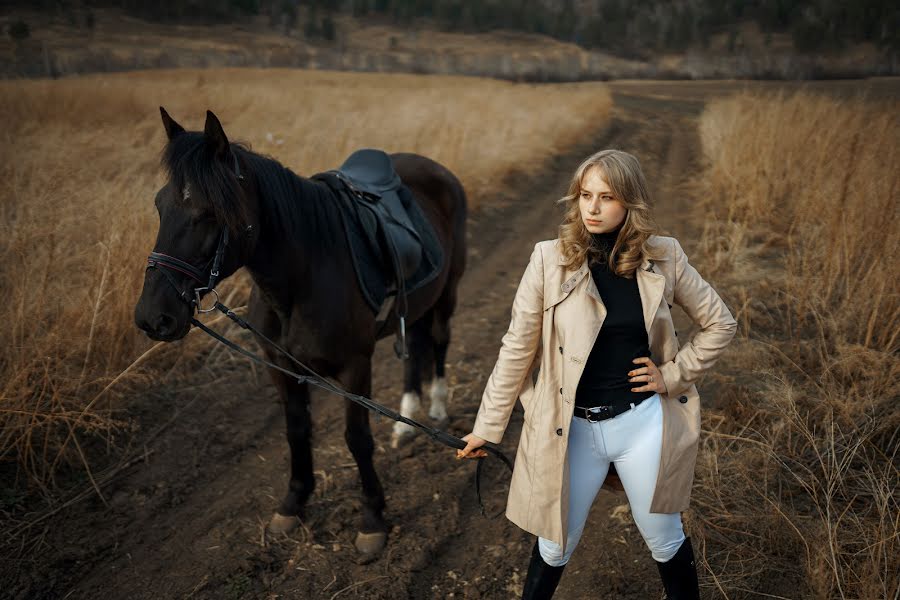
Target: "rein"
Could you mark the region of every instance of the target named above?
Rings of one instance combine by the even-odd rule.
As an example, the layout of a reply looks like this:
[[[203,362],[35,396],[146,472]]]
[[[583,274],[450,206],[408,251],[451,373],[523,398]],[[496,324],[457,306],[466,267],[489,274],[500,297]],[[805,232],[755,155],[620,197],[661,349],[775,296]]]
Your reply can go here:
[[[281,372],[300,383],[308,383],[352,401],[378,414],[422,430],[434,440],[455,449],[464,449],[468,443],[446,432],[426,425],[403,415],[367,397],[346,391],[322,377],[220,302],[215,288],[229,240],[228,226],[222,229],[215,255],[207,263],[207,267],[201,270],[181,259],[160,252],[150,252],[147,263],[147,269],[158,268],[176,291],[182,300],[199,313],[207,313],[217,310],[244,329],[250,331],[266,342],[298,367],[311,374],[304,375],[270,362],[225,337],[191,316],[191,323],[208,335],[238,353],[259,364]],[[202,286],[193,289],[193,294],[179,286],[171,271],[186,275]],[[481,493],[480,484],[483,461],[478,459],[475,485],[479,505],[482,516],[487,516]],[[482,448],[502,461],[511,472],[513,467],[508,457],[493,444],[488,442]],[[204,309],[201,304],[201,295],[204,291],[215,294],[214,304],[209,308]],[[237,162],[235,157],[236,177],[242,179]],[[488,518],[497,518],[502,510]]]
[[[217,300],[213,306],[206,311],[218,310],[241,327],[254,333],[302,369],[313,375],[303,375],[273,363],[257,355],[220,334],[193,317],[190,322],[211,337],[255,362],[283,373],[294,379],[299,383],[307,383],[336,394],[363,406],[376,414],[385,416],[395,421],[402,422],[425,432],[435,441],[456,449],[463,449],[468,445],[465,441],[442,430],[434,428],[407,417],[367,397],[346,391],[324,379],[278,344],[270,339],[227,307]],[[478,459],[475,485],[481,516],[488,516],[482,499],[480,483],[483,461]],[[502,461],[510,472],[514,469],[508,457],[493,444],[488,442],[482,448]],[[504,512],[502,511],[488,517],[495,518]]]

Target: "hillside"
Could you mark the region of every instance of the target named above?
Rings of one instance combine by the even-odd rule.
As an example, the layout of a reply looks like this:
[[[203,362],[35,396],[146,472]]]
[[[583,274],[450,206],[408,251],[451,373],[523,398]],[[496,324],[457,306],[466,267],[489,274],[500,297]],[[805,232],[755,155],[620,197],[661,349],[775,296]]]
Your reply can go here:
[[[608,50],[590,49],[542,34],[508,30],[467,33],[444,31],[431,21],[419,20],[405,28],[384,19],[336,15],[330,22],[331,41],[303,27],[299,19],[290,25],[262,16],[248,17],[237,22],[210,25],[150,22],[111,9],[69,14],[6,9],[0,16],[1,77],[57,77],[77,74],[159,68],[246,66],[251,67],[283,67],[359,71],[473,75],[534,82],[622,79],[708,79],[719,78],[790,79],[845,78],[898,74],[898,63],[869,42],[847,45],[842,51],[797,54],[788,34],[764,34],[755,23],[748,22],[709,37],[706,45],[675,51],[649,51],[627,58]]]

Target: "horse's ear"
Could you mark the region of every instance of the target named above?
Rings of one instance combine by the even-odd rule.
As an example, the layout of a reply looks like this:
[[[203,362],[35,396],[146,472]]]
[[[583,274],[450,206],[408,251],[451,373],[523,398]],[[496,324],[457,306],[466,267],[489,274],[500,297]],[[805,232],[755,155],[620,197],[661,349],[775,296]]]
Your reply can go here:
[[[163,123],[169,140],[171,140],[178,135],[185,132],[184,128],[170,117],[166,110],[160,105],[160,111]]]
[[[213,112],[208,110],[204,131],[207,143],[214,151],[216,156],[224,158],[229,150],[229,143],[224,131],[219,120]]]

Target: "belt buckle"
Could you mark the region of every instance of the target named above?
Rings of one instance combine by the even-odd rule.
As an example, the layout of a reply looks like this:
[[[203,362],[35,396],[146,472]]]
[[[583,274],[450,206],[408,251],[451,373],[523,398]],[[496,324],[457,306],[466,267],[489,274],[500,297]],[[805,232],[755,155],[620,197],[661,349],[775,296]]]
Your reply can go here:
[[[609,414],[610,406],[601,406],[599,407],[594,407],[590,409],[586,409],[587,420],[591,422],[598,422],[609,418]]]

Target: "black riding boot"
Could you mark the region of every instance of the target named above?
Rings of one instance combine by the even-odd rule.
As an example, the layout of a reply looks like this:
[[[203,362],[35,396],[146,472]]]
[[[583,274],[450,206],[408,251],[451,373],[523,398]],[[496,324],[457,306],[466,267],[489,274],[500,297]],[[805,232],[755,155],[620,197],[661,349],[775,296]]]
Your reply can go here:
[[[690,537],[686,537],[676,554],[668,562],[657,562],[658,567],[666,593],[666,600],[699,600],[699,590],[697,574]]]
[[[540,555],[538,539],[536,540],[533,549],[523,591],[522,600],[549,600],[553,595],[562,575],[565,565],[557,566],[549,566]]]

